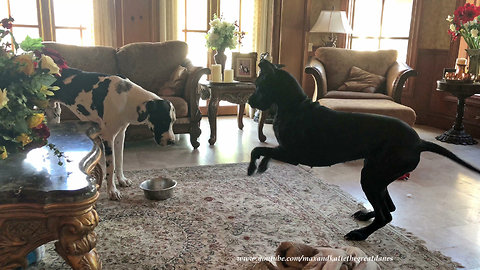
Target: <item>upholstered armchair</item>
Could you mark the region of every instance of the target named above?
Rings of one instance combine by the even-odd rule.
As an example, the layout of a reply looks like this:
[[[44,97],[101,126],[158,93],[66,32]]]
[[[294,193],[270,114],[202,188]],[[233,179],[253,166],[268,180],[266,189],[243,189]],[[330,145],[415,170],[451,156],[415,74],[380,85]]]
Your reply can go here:
[[[411,69],[408,65],[397,61],[397,52],[393,50],[367,51],[359,51],[337,48],[322,48],[317,49],[313,58],[305,69],[305,73],[313,75],[316,85],[314,99],[322,105],[335,110],[352,112],[373,113],[395,117],[404,121],[410,125],[414,124],[416,117],[415,112],[410,108],[401,104],[402,90],[408,78],[417,74],[415,70]]]
[[[125,76],[133,82],[169,101],[175,106],[177,119],[173,127],[174,133],[179,134],[186,133],[190,134],[190,141],[193,147],[197,148],[200,144],[197,140],[201,133],[200,126],[201,114],[199,108],[200,94],[198,90],[198,82],[201,76],[210,72],[207,68],[193,66],[187,58],[188,46],[184,41],[168,41],[166,42],[142,42],[129,44],[117,49],[112,47],[98,46],[85,47],[48,42],[43,43],[47,47],[57,51],[66,59],[68,66],[86,71]],[[144,139],[153,136],[146,126],[136,126],[130,125],[126,131],[126,140]],[[66,107],[62,112],[61,119],[77,119]]]

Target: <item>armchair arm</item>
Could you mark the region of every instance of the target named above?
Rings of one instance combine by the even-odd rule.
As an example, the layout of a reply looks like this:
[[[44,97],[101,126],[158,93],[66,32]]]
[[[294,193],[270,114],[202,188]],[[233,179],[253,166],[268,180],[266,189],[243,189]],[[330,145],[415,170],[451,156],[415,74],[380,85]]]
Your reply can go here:
[[[189,117],[191,121],[199,121],[201,118],[201,113],[199,109],[199,104],[200,94],[198,90],[199,88],[198,83],[200,79],[203,75],[210,74],[210,69],[202,67],[193,66],[189,60],[186,60],[186,63],[184,65],[187,69],[188,73],[187,80],[185,87],[184,95],[189,107]]]
[[[327,92],[327,85],[326,72],[324,66],[318,59],[312,58],[313,59],[309,62],[309,66],[305,67],[305,72],[306,74],[310,74],[314,77],[315,83],[315,90],[313,96],[313,98],[315,101],[325,96]]]
[[[401,104],[401,99],[403,88],[408,78],[412,76],[416,76],[418,74],[415,70],[411,68],[405,63],[396,62],[387,70],[386,79],[386,94],[392,97],[396,103]]]

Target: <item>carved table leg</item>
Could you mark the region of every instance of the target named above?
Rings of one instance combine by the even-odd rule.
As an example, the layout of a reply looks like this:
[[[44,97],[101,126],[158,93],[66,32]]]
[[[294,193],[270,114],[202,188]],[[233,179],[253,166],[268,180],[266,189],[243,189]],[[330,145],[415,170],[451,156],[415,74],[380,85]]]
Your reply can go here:
[[[96,235],[93,231],[98,224],[98,216],[95,210],[91,208],[91,210],[78,217],[67,217],[60,220],[59,229],[59,241],[55,243],[57,253],[74,269],[82,269],[95,270],[103,268],[95,248],[96,244]]]
[[[245,104],[240,104],[238,105],[237,120],[238,128],[241,130],[243,130],[244,125],[243,124],[243,117],[245,108]]]
[[[210,145],[214,145],[216,141],[216,120],[218,107],[219,103],[219,99],[213,96],[210,100],[208,107],[208,117],[210,128],[211,133],[210,137],[209,142]]]
[[[261,111],[260,114],[258,129],[258,137],[261,143],[266,141],[266,137],[263,132],[263,129],[265,120],[268,116],[268,111]]]
[[[466,145],[470,145],[477,144],[477,141],[472,138],[472,136],[465,132],[464,128],[463,121],[465,106],[465,97],[457,97],[458,99],[457,109],[457,113],[454,125],[451,129],[436,137],[436,139],[443,142],[457,144]]]

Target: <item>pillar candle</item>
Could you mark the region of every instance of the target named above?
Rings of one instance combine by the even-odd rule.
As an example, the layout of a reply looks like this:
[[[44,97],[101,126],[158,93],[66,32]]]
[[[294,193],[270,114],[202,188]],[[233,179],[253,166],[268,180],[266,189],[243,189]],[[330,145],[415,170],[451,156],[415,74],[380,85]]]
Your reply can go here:
[[[212,74],[211,81],[214,82],[222,82],[221,65],[219,64],[213,64],[211,67]]]
[[[233,82],[234,74],[233,75],[233,70],[231,69],[225,69],[224,72],[224,82]]]

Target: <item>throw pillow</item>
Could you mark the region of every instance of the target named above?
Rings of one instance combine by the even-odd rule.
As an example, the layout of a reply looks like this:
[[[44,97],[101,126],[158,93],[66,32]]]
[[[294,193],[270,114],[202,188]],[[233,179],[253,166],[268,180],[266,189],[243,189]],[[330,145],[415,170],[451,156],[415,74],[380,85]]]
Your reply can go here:
[[[353,66],[350,71],[349,76],[345,82],[340,86],[338,90],[343,91],[348,91],[361,92],[372,93],[376,92],[381,85],[385,82],[385,77],[371,73],[361,69],[355,66]]]
[[[188,73],[186,68],[182,66],[178,66],[172,74],[169,80],[166,82],[164,84],[156,93],[160,96],[182,96],[185,85],[187,79]]]

